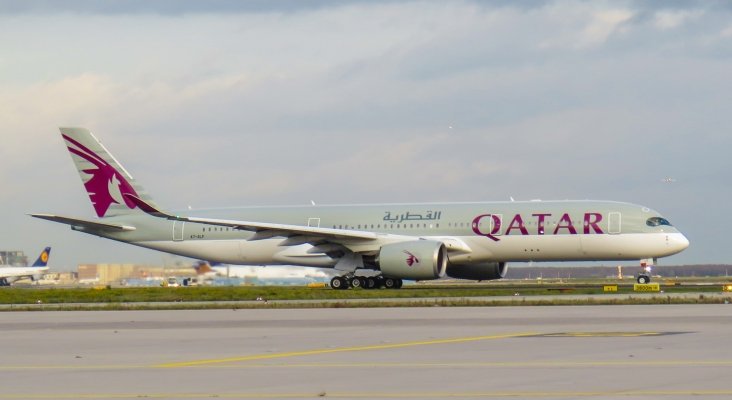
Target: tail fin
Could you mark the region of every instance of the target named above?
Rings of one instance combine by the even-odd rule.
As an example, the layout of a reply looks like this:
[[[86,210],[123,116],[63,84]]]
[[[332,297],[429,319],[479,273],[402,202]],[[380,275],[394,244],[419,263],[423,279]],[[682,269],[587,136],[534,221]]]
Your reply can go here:
[[[98,217],[107,217],[117,215],[128,214],[138,206],[123,195],[131,194],[153,204],[151,199],[126,170],[90,131],[84,128],[67,128],[61,127],[60,131],[92,203]]]
[[[211,267],[211,266],[208,261],[199,260],[193,267],[198,275],[206,274],[207,273],[214,272],[214,271]]]
[[[37,260],[32,264],[32,267],[46,267],[50,256],[51,248],[52,247],[46,247],[41,253]]]

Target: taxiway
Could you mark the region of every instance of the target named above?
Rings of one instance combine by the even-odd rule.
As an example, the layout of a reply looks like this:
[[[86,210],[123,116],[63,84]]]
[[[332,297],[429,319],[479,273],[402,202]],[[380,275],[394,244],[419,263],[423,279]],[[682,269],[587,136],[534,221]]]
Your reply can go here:
[[[311,309],[77,312],[8,312],[2,314],[3,351],[0,361],[1,399],[92,398],[342,398],[563,398],[685,399],[694,395],[704,398],[729,398],[732,394],[732,351],[732,305],[702,305],[419,308]]]

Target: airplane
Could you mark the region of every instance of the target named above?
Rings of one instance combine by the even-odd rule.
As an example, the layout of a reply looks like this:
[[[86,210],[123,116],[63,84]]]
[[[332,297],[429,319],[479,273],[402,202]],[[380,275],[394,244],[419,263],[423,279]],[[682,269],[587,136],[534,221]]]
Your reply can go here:
[[[29,214],[34,217],[69,225],[73,230],[134,245],[198,259],[237,265],[291,265],[334,269],[337,273],[330,282],[332,288],[400,288],[404,280],[432,280],[446,277],[474,280],[493,280],[505,277],[508,262],[640,260],[643,265],[651,265],[659,258],[679,253],[689,246],[687,238],[659,213],[641,205],[611,201],[529,201],[395,204],[276,206],[190,210],[168,212],[161,209],[130,174],[87,128],[61,127],[60,132],[98,217],[94,220],[53,214]],[[650,283],[650,275],[641,273],[637,278],[639,283]],[[363,276],[368,269],[376,271],[377,276]]]
[[[45,272],[49,269],[47,265],[51,250],[51,247],[46,247],[41,253],[37,260],[29,267],[0,266],[0,286],[9,286],[16,281],[24,278],[28,278],[34,281],[40,280]]]

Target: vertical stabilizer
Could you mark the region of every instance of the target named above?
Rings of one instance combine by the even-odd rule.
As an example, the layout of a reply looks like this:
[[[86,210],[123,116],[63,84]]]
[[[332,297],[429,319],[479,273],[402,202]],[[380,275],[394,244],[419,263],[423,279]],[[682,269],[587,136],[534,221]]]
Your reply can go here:
[[[60,131],[98,217],[106,217],[131,213],[138,206],[123,195],[130,194],[154,204],[141,186],[137,184],[133,178],[115,158],[89,130],[84,128],[67,128],[61,127]]]
[[[38,258],[32,265],[32,267],[46,267],[50,256],[51,248],[52,247],[46,247],[41,253]]]

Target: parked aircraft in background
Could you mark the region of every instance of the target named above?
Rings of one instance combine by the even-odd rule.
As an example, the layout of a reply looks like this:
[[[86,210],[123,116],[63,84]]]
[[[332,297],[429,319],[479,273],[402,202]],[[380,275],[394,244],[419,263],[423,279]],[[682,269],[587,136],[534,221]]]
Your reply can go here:
[[[316,268],[305,268],[294,266],[255,266],[235,265],[219,263],[211,263],[206,261],[199,260],[193,266],[198,276],[206,278],[211,277],[250,278],[254,277],[266,279],[275,279],[294,278],[299,279],[312,278],[321,280],[329,276],[324,270]]]
[[[656,258],[676,254],[689,246],[688,240],[656,211],[636,204],[607,201],[522,201],[500,202],[306,206],[282,207],[255,207],[167,212],[162,210],[91,132],[83,128],[61,128],[61,134],[81,177],[99,219],[94,220],[49,214],[31,214],[35,217],[70,225],[73,230],[153,249],[194,258],[239,265],[293,265],[336,269],[340,273],[330,281],[333,288],[366,287],[400,288],[403,279],[430,280],[447,276],[460,279],[489,280],[505,277],[507,262],[637,260],[649,266]],[[366,276],[361,272],[367,269],[378,271],[379,276]],[[649,275],[639,275],[638,282],[650,282]]]
[[[256,266],[236,265],[217,263],[210,263],[206,261],[197,261],[193,266],[196,272],[195,284],[212,285],[273,285],[305,285],[313,283],[327,283],[333,275],[326,270],[318,268],[304,268],[296,266]]]
[[[47,265],[50,255],[51,247],[46,247],[41,253],[37,260],[29,267],[20,267],[5,265],[0,266],[0,286],[9,286],[14,282],[21,279],[26,278],[36,281],[41,279],[42,277],[49,269]]]

